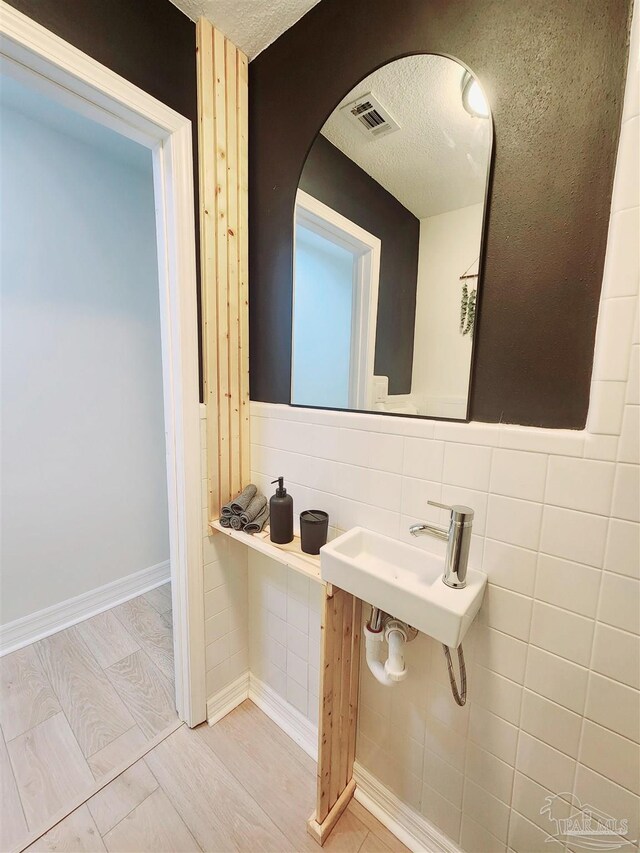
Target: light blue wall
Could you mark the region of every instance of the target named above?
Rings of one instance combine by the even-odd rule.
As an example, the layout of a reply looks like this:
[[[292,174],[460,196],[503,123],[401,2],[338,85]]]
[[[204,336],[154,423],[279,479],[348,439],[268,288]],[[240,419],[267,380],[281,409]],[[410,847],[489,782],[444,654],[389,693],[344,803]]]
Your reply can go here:
[[[150,152],[96,125],[80,133],[76,116],[64,133],[64,111],[57,107],[55,124],[46,121],[47,110],[38,118],[37,102],[25,99],[26,114],[2,102],[0,118],[0,236],[2,471],[1,623],[8,622],[169,559],[168,524],[155,218]]]
[[[299,224],[296,229],[295,275],[294,360],[292,401],[297,404],[345,408],[349,406],[349,370],[351,354],[353,279],[354,257],[351,253]]]

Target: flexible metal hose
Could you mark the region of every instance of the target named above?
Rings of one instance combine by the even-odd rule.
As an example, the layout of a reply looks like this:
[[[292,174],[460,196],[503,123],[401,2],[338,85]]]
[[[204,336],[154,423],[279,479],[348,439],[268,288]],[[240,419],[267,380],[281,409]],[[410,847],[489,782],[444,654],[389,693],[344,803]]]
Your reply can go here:
[[[454,672],[453,667],[450,650],[447,646],[443,644],[443,648],[447,664],[450,683],[453,696],[456,702],[460,706],[464,706],[466,702],[467,692],[466,667],[465,664],[462,644],[457,648],[461,687],[460,692],[458,689]]]

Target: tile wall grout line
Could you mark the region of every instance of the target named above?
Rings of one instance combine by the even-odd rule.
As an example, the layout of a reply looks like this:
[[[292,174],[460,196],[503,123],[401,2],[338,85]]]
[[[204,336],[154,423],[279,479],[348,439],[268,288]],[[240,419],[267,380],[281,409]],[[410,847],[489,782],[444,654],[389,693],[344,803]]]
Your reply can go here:
[[[468,775],[467,771],[469,756],[471,717],[473,706],[470,706],[465,735],[465,750],[462,774],[463,782],[460,809],[461,815],[459,832],[457,842],[460,847],[461,843],[465,813],[465,803],[467,799],[468,786],[471,782]],[[494,460],[494,452],[495,448],[490,446],[489,468],[486,493],[487,495],[487,502],[485,522],[485,530],[482,535],[482,555],[479,568],[484,569],[484,560],[486,540],[486,530],[489,524],[490,509],[489,504],[490,490],[493,472]],[[508,837],[509,825],[507,821],[505,848],[508,843]],[[476,665],[475,654],[474,653],[472,664],[472,670]],[[492,835],[493,835],[486,827],[482,827]],[[487,586],[490,581],[487,575]],[[509,809],[511,809],[510,804],[506,804]]]
[[[550,454],[546,456],[545,481],[542,505],[543,509],[538,530],[537,545],[537,555],[535,563],[531,616],[526,644],[523,678],[523,683],[521,688],[520,707],[518,717],[515,757],[509,802],[509,812],[507,826],[507,848],[509,844],[514,810],[513,802],[518,764],[518,757],[522,728],[522,720],[528,663],[535,602],[535,592],[538,580],[538,572],[544,513],[544,499],[546,495],[548,485],[550,462]]]

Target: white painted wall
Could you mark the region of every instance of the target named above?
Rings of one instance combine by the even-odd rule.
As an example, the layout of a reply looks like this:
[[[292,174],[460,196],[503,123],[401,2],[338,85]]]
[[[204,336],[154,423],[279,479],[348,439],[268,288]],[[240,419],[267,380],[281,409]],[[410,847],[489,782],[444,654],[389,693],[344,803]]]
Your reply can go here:
[[[77,116],[69,126],[70,136],[60,130],[64,122],[42,123],[31,99],[27,115],[2,105],[0,148],[1,205],[0,210],[2,327],[2,539],[0,624],[4,624],[169,559],[158,287],[151,154],[105,129],[79,128]]]
[[[477,272],[476,260],[479,254],[484,204],[480,203],[424,219],[420,221],[420,232],[412,391],[412,398],[418,402],[419,411],[425,411],[434,416],[465,418],[466,412],[472,345],[472,336],[459,334],[462,285],[458,278],[472,264],[471,272]],[[469,292],[475,287],[475,280],[468,280]]]

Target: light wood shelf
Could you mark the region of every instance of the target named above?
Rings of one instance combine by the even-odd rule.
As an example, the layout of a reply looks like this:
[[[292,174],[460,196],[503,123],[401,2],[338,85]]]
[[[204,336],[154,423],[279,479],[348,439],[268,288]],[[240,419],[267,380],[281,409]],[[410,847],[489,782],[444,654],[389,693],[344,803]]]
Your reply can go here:
[[[292,542],[282,545],[272,543],[269,538],[269,529],[268,525],[261,533],[250,534],[223,527],[217,520],[210,523],[210,528],[248,546],[253,549],[318,582],[324,584],[320,576],[320,557],[302,553],[299,536],[295,536]]]

